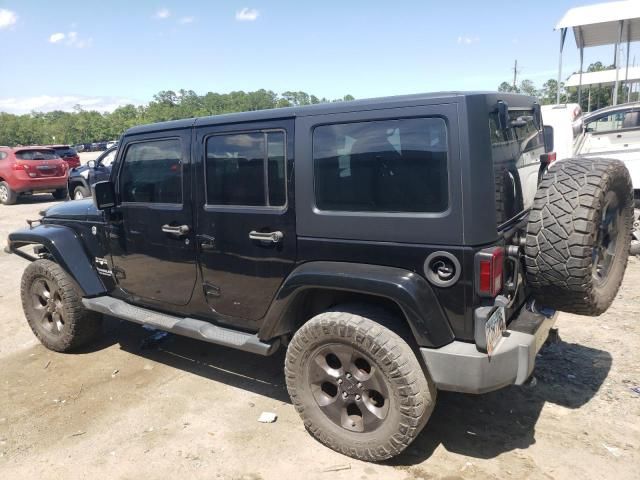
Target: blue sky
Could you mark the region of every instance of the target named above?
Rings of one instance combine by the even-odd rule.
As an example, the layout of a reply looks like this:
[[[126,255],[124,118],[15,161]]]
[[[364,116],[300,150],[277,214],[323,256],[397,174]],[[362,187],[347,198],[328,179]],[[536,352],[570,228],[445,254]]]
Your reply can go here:
[[[166,1],[127,0],[73,1],[0,0],[0,110],[19,113],[56,108],[70,109],[76,102],[102,110],[130,101],[146,102],[160,90],[192,89],[198,92],[267,89],[277,91],[302,90],[320,97],[337,98],[349,93],[358,98],[453,89],[496,89],[500,82],[511,78],[514,58],[519,60],[520,78],[529,78],[539,86],[557,73],[559,34],[552,29],[568,8],[593,3],[588,0],[542,0],[523,2],[454,0],[450,1],[344,1],[324,0],[319,2],[250,0]],[[578,58],[572,33],[566,47],[565,72],[577,69]],[[598,59],[613,61],[613,47],[585,51],[585,63]]]

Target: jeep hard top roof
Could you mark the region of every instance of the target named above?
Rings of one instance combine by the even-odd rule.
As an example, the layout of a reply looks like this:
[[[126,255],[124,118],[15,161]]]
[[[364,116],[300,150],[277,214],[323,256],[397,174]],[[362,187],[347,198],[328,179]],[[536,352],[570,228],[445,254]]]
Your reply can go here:
[[[371,110],[448,103],[458,103],[463,99],[470,97],[486,97],[488,103],[495,103],[499,99],[508,103],[510,107],[530,108],[537,99],[524,95],[483,91],[462,92],[458,91],[451,91],[382,97],[378,98],[317,104],[305,106],[270,109],[177,120],[137,126],[128,129],[124,135],[132,135],[153,132],[209,125],[246,122],[299,117],[356,111]]]

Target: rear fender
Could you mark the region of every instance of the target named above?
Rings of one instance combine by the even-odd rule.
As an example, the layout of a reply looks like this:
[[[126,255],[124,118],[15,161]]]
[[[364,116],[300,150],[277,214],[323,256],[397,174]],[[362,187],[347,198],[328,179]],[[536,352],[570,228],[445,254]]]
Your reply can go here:
[[[258,338],[267,339],[293,332],[298,320],[289,310],[295,307],[297,298],[306,291],[312,289],[338,290],[381,297],[395,303],[403,313],[419,346],[428,347],[440,347],[454,340],[454,334],[429,283],[421,276],[408,270],[392,267],[342,262],[309,262],[298,267],[289,275],[280,288],[266,315]]]
[[[20,230],[9,234],[7,250],[31,261],[38,259],[18,249],[28,244],[40,244],[48,251],[62,268],[72,276],[83,292],[83,296],[94,296],[105,294],[106,290],[91,262],[87,256],[79,237],[71,228],[59,225],[42,224],[33,228]]]

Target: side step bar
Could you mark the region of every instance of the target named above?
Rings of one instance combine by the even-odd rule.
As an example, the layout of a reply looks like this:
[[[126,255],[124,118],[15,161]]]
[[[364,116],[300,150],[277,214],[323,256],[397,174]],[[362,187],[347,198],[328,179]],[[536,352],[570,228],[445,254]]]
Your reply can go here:
[[[249,352],[266,356],[275,352],[281,344],[278,339],[268,343],[261,341],[256,335],[217,326],[207,322],[191,318],[178,317],[131,305],[121,300],[107,296],[102,296],[93,298],[85,298],[81,301],[87,309],[140,324],[147,325],[169,332],[216,344],[230,347]]]

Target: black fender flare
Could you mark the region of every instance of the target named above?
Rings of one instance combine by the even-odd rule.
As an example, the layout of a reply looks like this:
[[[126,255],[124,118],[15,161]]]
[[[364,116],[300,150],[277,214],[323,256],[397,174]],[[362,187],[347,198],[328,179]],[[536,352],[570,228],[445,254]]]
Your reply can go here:
[[[74,230],[65,226],[49,224],[42,224],[29,229],[18,230],[9,234],[7,249],[9,253],[13,253],[32,261],[38,259],[18,249],[28,244],[41,244],[54,258],[57,263],[67,272],[71,275],[83,292],[83,296],[95,296],[105,294],[106,290],[104,286],[86,253],[81,240]]]
[[[297,297],[310,289],[322,289],[339,290],[378,296],[395,302],[404,314],[416,340],[420,347],[439,347],[454,341],[454,334],[431,286],[422,276],[408,270],[394,267],[343,262],[314,261],[300,265],[290,273],[279,289],[264,319],[258,335],[262,339],[269,339],[291,332],[295,327],[287,311],[294,303]]]

